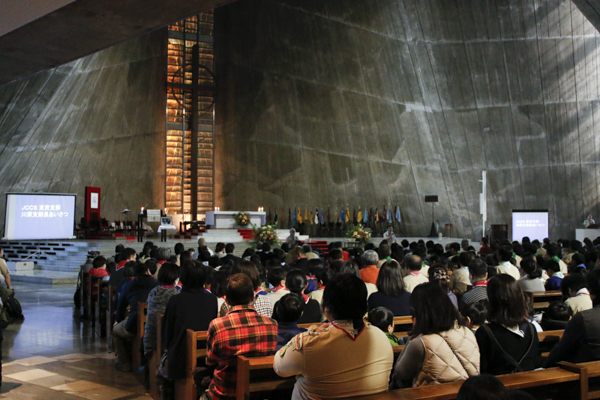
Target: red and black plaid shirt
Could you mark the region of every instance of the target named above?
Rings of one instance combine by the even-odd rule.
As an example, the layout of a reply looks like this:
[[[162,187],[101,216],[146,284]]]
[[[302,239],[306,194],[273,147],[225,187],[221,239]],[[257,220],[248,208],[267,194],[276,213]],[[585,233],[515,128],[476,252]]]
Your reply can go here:
[[[212,399],[218,399],[235,398],[237,366],[237,355],[243,355],[249,357],[257,357],[275,354],[276,350],[278,326],[275,320],[258,314],[251,306],[238,305],[231,308],[226,316],[214,319],[209,326],[208,331],[206,364],[216,367],[209,389]]]

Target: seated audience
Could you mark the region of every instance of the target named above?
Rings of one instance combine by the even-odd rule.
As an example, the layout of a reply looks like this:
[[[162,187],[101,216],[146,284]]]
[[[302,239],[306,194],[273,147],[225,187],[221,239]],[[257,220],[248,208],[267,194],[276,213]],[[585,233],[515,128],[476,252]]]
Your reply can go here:
[[[284,347],[279,350],[275,357],[274,369],[277,374],[284,377],[297,376],[292,397],[293,400],[305,399],[310,395],[322,398],[341,398],[378,393],[387,390],[389,374],[393,361],[393,351],[387,343],[386,335],[379,329],[363,322],[363,317],[367,311],[367,293],[364,281],[351,274],[340,274],[335,276],[326,288],[323,298],[323,307],[330,323],[324,324],[319,328],[312,328],[308,331],[297,336]]]
[[[269,317],[273,314],[273,305],[268,295],[261,286],[261,278],[260,273],[255,264],[250,261],[245,260],[241,260],[233,267],[232,272],[233,274],[242,273],[246,274],[251,280],[254,286],[255,298],[253,305],[254,308],[258,314]],[[225,316],[231,307],[226,301],[222,306],[220,311],[220,315]]]
[[[571,274],[564,278],[561,283],[561,290],[564,297],[568,297],[564,302],[570,307],[574,315],[580,311],[591,309],[593,306],[592,299],[590,298],[590,294],[586,286],[586,279],[583,275],[577,274]]]
[[[176,282],[179,278],[180,268],[175,264],[166,263],[162,267],[158,275],[158,286],[151,290],[148,296],[147,301],[148,305],[146,322],[144,330],[143,342],[144,348],[144,354],[147,361],[152,357],[152,353],[157,349],[157,325],[158,315],[164,314],[169,300],[172,296],[180,293],[175,287]]]
[[[481,372],[497,375],[532,370],[536,368],[539,343],[536,329],[528,320],[527,304],[524,294],[514,278],[506,274],[501,274],[490,279],[487,288],[489,303],[488,323],[482,325],[476,332],[476,336],[481,356]]]
[[[249,276],[244,273],[237,273],[230,276],[227,281],[226,301],[229,306],[229,311],[227,315],[214,319],[208,328],[206,365],[214,368],[213,376],[209,386],[209,390],[200,398],[204,400],[231,399],[235,398],[237,377],[237,355],[244,355],[251,358],[275,354],[277,342],[277,323],[272,319],[257,313],[253,306],[255,300],[254,285]],[[185,363],[179,363],[181,367],[185,368]]]
[[[410,333],[408,345],[394,366],[392,378],[393,384],[397,387],[408,387],[464,380],[471,376],[479,374],[479,351],[475,337],[469,328],[457,325],[458,313],[446,293],[438,284],[431,282],[417,286],[411,294],[410,303],[413,309],[413,329]]]
[[[351,274],[361,278],[358,265],[355,261],[345,261],[340,265],[339,274]],[[367,297],[378,290],[375,284],[370,283],[365,281],[365,285],[367,289]]]
[[[478,302],[487,298],[488,270],[487,264],[481,259],[477,258],[472,261],[469,265],[469,278],[472,285],[472,289],[464,294],[461,298],[459,304],[459,308],[464,315],[463,310],[470,304]]]
[[[308,294],[308,297],[316,301],[321,304],[324,291],[329,282],[333,278],[334,274],[333,270],[329,268],[323,268],[316,271],[315,275],[316,285],[317,289]]]
[[[222,271],[215,271],[212,275],[211,280],[210,291],[213,295],[217,297],[217,304],[218,316],[221,316],[220,311],[222,306],[225,302],[226,283],[229,273]]]
[[[547,261],[545,265],[546,271],[549,277],[545,284],[545,290],[550,291],[561,290],[561,283],[565,276],[560,270],[560,267],[557,261],[551,259]]]
[[[454,307],[458,310],[458,301],[456,296],[450,289],[449,282],[450,284],[450,278],[448,275],[446,267],[442,264],[436,264],[429,269],[429,278],[430,282],[436,283],[446,292],[452,303]]]
[[[563,302],[559,301],[555,301],[550,303],[546,311],[544,312],[541,323],[541,326],[544,331],[551,330],[564,330],[572,317],[573,313],[570,307]]]
[[[306,331],[306,329],[298,327],[297,322],[301,316],[304,306],[304,302],[300,295],[293,293],[288,293],[279,300],[276,305],[279,318],[278,327],[277,350],[286,345],[288,341],[298,334]]]
[[[544,283],[541,278],[542,274],[542,269],[538,266],[535,258],[531,257],[526,257],[521,262],[521,268],[526,275],[522,278],[518,280],[518,284],[524,292],[541,292],[545,291]]]
[[[595,307],[594,308],[576,313],[568,323],[561,339],[553,348],[546,362],[546,367],[553,367],[560,361],[568,361],[574,363],[578,363],[590,361],[600,360],[600,307],[597,306],[600,299],[600,269],[595,268],[586,277],[590,293],[594,298]]]
[[[394,314],[388,309],[384,307],[377,307],[370,310],[368,314],[368,322],[381,330],[385,333],[389,341],[392,346],[396,346],[400,344],[398,338],[394,334]]]
[[[306,276],[303,271],[297,269],[293,269],[286,275],[286,286],[291,293],[296,293],[303,299],[304,305],[302,315],[297,322],[300,323],[307,323],[320,322],[322,314],[320,304],[315,300],[311,299],[306,295],[303,292],[307,286],[307,281]],[[280,320],[276,302],[272,318],[279,322]]]
[[[404,285],[401,268],[397,261],[391,260],[384,263],[381,268],[377,280],[377,287],[378,291],[371,294],[368,299],[369,310],[380,307],[384,307],[390,310],[394,316],[405,316],[410,315],[410,307],[409,303],[410,293],[405,290]]]
[[[98,256],[94,258],[92,263],[93,267],[88,272],[90,277],[104,278],[108,278],[110,275],[106,267],[106,258],[102,256]],[[97,295],[98,291],[98,286],[91,287],[92,282],[91,278],[89,281],[88,291],[91,288],[93,296]],[[7,283],[10,284],[10,278]]]
[[[417,285],[428,282],[428,278],[420,272],[422,267],[422,260],[419,256],[415,255],[407,255],[404,259],[404,274],[405,272],[404,282],[405,290],[411,294],[413,290]]]
[[[159,283],[150,274],[147,265],[142,263],[136,263],[135,270],[135,278],[125,289],[118,301],[115,318],[116,324],[113,328],[113,340],[117,356],[116,370],[127,372],[131,371],[131,358],[132,346],[131,342],[137,332],[138,303],[147,301],[148,296],[150,292]],[[129,316],[126,315],[127,307],[129,307]],[[135,351],[140,351],[140,349],[135,349]]]
[[[367,283],[376,284],[379,273],[380,272],[377,264],[379,260],[379,256],[377,254],[374,250],[366,250],[362,256],[362,260],[363,266],[360,270],[360,275],[362,280]]]
[[[517,267],[511,262],[514,258],[513,257],[513,251],[511,245],[504,245],[499,248],[498,254],[500,258],[500,263],[497,268],[498,274],[506,274],[512,276],[515,280],[519,280],[521,278],[520,273]]]
[[[476,333],[480,326],[487,322],[489,304],[487,298],[477,302],[471,303],[464,307],[462,313],[466,320],[465,325],[471,329],[473,333]]]
[[[488,239],[485,237],[483,237],[480,242],[481,246],[480,249],[478,253],[483,257],[484,257],[491,253],[492,251],[488,243]]]
[[[217,297],[203,289],[207,278],[207,270],[199,261],[188,261],[182,265],[180,272],[180,280],[183,286],[180,294],[170,297],[165,312],[162,333],[163,348],[167,350],[168,378],[172,380],[186,378],[185,362],[180,361],[186,359],[186,330],[203,331],[208,330],[210,322],[217,317]]]
[[[275,267],[269,271],[268,276],[268,280],[271,286],[273,286],[269,295],[272,304],[274,304],[286,294],[291,293],[286,288],[285,283],[285,279],[287,274],[287,270],[283,268],[279,267]]]

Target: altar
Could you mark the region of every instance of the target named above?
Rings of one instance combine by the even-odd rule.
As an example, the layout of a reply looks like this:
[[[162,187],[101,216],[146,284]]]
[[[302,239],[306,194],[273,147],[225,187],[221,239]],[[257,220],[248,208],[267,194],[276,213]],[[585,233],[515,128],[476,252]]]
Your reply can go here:
[[[600,236],[600,229],[576,229],[576,240],[582,242],[586,237],[592,240]]]
[[[238,213],[240,211],[210,211],[206,212],[205,221],[206,226],[215,229],[232,229],[238,227],[235,222],[233,215]],[[266,224],[266,212],[257,212],[243,211],[249,216],[251,224],[260,227]],[[251,225],[247,226],[251,228]]]

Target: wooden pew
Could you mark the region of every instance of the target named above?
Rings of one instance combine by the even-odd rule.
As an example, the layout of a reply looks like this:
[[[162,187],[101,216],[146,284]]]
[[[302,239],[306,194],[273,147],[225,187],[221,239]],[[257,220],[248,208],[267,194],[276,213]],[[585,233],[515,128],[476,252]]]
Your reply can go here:
[[[244,356],[238,356],[237,362],[236,400],[249,400],[252,393],[266,392],[292,389],[296,380],[295,377],[283,378],[278,376],[273,369],[274,355],[269,356],[248,358]],[[395,358],[402,352],[405,346],[393,346],[393,349]]]
[[[542,311],[548,308],[549,304],[554,301],[562,301],[562,291],[546,291],[544,292],[526,292],[528,298],[533,307],[537,311]]]
[[[164,350],[162,346],[162,322],[165,314],[159,314],[157,317],[156,349],[148,363],[149,369],[149,378],[150,396],[155,400],[161,400],[156,377],[157,369]]]
[[[394,332],[408,332],[412,330],[413,329],[412,316],[399,316],[401,317],[396,316],[395,318],[394,316]]]
[[[115,322],[115,307],[117,287],[115,286],[108,285],[107,290],[107,295],[106,318],[106,333],[108,350],[110,351],[114,350],[114,346],[112,340],[112,329]]]
[[[88,272],[83,272],[82,270],[81,274],[82,278],[81,279],[80,301],[81,307],[80,313],[82,321],[91,318],[87,313],[88,303],[88,295],[90,278]]]
[[[194,400],[196,392],[193,376],[193,371],[198,365],[198,358],[205,358],[207,354],[207,331],[194,331],[188,328],[187,333],[187,337],[186,368],[186,376],[184,380],[175,380],[175,398],[185,400]]]
[[[554,330],[552,331],[548,331],[538,332],[539,346],[539,351],[542,357],[547,357],[554,346],[562,337],[564,333],[564,330]]]
[[[95,325],[95,333],[100,337],[106,337],[106,330],[107,318],[106,309],[107,305],[103,301],[103,295],[107,294],[108,288],[108,282],[101,279],[97,281],[97,289],[98,287],[95,303],[95,315],[97,319],[97,323]]]
[[[141,366],[141,356],[140,351],[142,344],[145,326],[147,315],[147,308],[148,306],[146,302],[138,302],[137,332],[137,333],[132,342],[132,370],[136,373]]]
[[[531,394],[537,399],[574,400],[587,400],[587,386],[583,384],[580,374],[561,367],[550,368],[550,369],[531,371],[497,376],[509,390],[523,390]],[[370,395],[350,397],[354,400],[410,400],[452,400],[456,399],[458,392],[464,381],[395,390]],[[308,396],[314,400],[321,400],[315,396]]]

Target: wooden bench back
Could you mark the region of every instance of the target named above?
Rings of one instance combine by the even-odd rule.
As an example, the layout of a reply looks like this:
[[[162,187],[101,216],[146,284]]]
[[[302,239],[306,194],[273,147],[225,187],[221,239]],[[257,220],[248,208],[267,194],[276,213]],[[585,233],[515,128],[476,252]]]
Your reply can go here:
[[[550,303],[554,301],[558,301],[562,300],[562,291],[546,291],[544,292],[526,292],[527,297],[533,308],[537,311],[541,311],[547,309]]]

